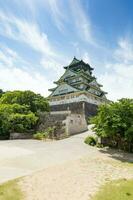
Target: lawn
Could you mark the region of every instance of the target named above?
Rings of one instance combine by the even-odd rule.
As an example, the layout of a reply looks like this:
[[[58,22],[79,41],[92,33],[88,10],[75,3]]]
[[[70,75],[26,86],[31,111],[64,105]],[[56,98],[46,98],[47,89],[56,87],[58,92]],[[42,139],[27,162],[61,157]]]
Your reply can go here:
[[[0,186],[0,200],[23,200],[23,195],[18,185],[18,180],[12,180],[14,181],[9,181],[1,185]]]
[[[105,186],[101,187],[100,191],[91,199],[94,200],[133,200],[133,180],[129,180],[123,179],[121,180],[113,181],[106,184]]]

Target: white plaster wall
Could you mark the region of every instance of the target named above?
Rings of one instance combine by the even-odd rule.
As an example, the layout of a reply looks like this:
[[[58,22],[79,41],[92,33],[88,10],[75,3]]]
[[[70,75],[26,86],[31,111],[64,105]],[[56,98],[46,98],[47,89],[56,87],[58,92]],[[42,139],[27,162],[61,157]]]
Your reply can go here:
[[[77,96],[73,94],[71,98],[67,99],[69,98],[61,99],[63,100],[51,101],[49,102],[51,106],[52,105],[56,105],[68,103],[79,102],[83,101],[97,105],[101,104],[101,101],[99,100],[97,100],[93,97],[92,96],[88,97],[86,95],[82,94],[79,96]]]

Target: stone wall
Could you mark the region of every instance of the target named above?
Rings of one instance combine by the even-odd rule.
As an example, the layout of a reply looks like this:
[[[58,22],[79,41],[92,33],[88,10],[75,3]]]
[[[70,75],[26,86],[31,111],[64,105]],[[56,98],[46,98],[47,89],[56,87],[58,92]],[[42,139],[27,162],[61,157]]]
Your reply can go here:
[[[54,133],[57,138],[62,138],[71,135],[79,133],[87,130],[87,125],[88,117],[93,116],[96,114],[97,110],[97,105],[88,103],[86,102],[75,102],[73,103],[56,105],[52,105],[51,108],[51,112],[46,114],[47,113],[42,113],[42,115],[40,117],[40,123],[38,126],[38,131],[46,130],[49,127],[55,127],[55,133]]]
[[[68,113],[65,112],[65,113],[54,112],[53,114],[51,113],[41,113],[39,125],[38,123],[38,131],[45,131],[47,128],[52,127],[50,128],[54,127],[54,136],[57,138],[61,138],[65,137],[66,132],[65,129],[66,129],[64,121],[65,121],[67,116],[68,116]]]
[[[86,122],[85,115],[81,114],[71,114],[69,115],[68,115],[65,121],[66,127],[66,131],[68,135],[72,135],[75,134],[88,130],[87,124]]]
[[[10,137],[11,141],[13,139],[29,139],[33,138],[33,134],[31,133],[10,133]]]
[[[77,114],[85,114],[86,119],[88,119],[88,117],[96,115],[98,106],[97,105],[86,102],[73,102],[75,103],[64,104],[56,105],[52,105],[51,107],[51,111],[62,111],[69,110],[72,112],[70,113]]]
[[[87,130],[87,124],[85,119],[85,115],[83,114],[73,114],[69,111],[55,111],[45,115],[43,114],[42,113],[41,120],[41,121],[38,127],[38,131],[42,131],[47,129],[49,127],[53,127],[55,128],[55,132],[54,133],[55,137],[60,138],[58,139],[62,138],[75,134],[82,132]]]
[[[88,118],[92,116],[95,116],[97,112],[98,106],[97,105],[85,102],[85,114],[86,118]]]
[[[55,111],[63,111],[70,110],[72,114],[73,113],[77,113],[82,114],[84,113],[83,104],[83,102],[73,102],[75,103],[64,104],[54,105],[50,106],[52,112]]]

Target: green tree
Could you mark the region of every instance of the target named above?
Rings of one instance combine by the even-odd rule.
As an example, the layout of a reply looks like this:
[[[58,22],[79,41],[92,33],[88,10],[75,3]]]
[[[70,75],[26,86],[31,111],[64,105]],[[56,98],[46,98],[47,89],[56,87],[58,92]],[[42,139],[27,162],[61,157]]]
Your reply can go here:
[[[0,139],[8,139],[9,138],[10,130],[10,121],[8,115],[9,117],[8,113],[4,112],[1,112],[0,110]]]
[[[48,102],[45,98],[40,95],[30,91],[15,91],[11,92],[7,92],[1,96],[0,101],[0,138],[6,139],[9,138],[10,132],[28,132],[35,128],[37,124],[39,114],[37,113],[42,112],[48,112],[49,110],[49,106]]]
[[[27,109],[27,106],[16,104],[0,104],[0,138],[3,139],[8,139],[10,134],[10,132],[27,132],[34,128],[38,119],[38,117],[33,113]]]
[[[36,113],[38,111],[48,111],[50,110],[49,105],[47,100],[39,94],[35,94],[34,92],[30,91],[13,91],[11,92],[6,92],[5,95],[4,93],[0,99],[0,103],[3,104],[13,104],[15,103],[21,105],[26,105],[28,109],[32,112]]]
[[[2,89],[0,89],[0,99],[2,95],[4,93]]]
[[[16,104],[0,104],[0,113],[5,113],[9,114],[16,113],[26,114],[30,112],[28,107],[25,105],[21,105],[14,103]]]
[[[133,99],[122,99],[117,102],[108,104],[102,105],[99,107],[97,116],[96,116],[93,118],[92,118],[91,122],[95,124],[94,128],[98,136],[105,137],[107,137],[115,141],[118,147],[121,147],[123,144],[128,143],[129,149],[133,141]]]
[[[9,119],[11,128],[10,131],[13,132],[20,132],[20,133],[31,131],[36,123],[37,119],[38,119],[35,115],[34,113],[24,114],[16,113],[14,114],[15,113],[11,114]]]

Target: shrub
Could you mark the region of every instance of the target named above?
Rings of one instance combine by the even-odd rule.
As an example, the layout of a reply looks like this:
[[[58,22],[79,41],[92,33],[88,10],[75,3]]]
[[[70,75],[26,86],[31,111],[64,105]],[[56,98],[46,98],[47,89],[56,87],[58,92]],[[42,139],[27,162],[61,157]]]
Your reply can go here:
[[[39,140],[43,140],[44,138],[44,134],[41,132],[39,132],[35,134],[34,133],[33,138]]]
[[[94,146],[97,144],[97,140],[96,137],[91,136],[87,136],[84,141],[85,143],[89,145]]]
[[[54,136],[55,127],[48,127],[47,129],[47,133],[50,138],[53,138]]]
[[[96,146],[98,148],[103,148],[104,147],[103,144],[99,143],[97,143]]]
[[[53,138],[53,133],[54,129],[50,127],[48,127],[45,131],[41,132],[38,132],[35,134],[33,136],[34,139],[42,140],[48,138]]]
[[[45,132],[43,132],[43,135],[44,139],[49,138],[49,134],[48,130],[45,130]]]
[[[102,105],[99,107],[97,115],[93,118],[91,119],[91,123],[95,124],[94,129],[97,135],[104,139],[105,138],[107,138],[110,143],[110,140],[112,144],[115,144],[115,147],[123,150],[130,149],[127,151],[133,151],[133,99],[122,99],[117,102],[111,102],[110,104],[106,104]]]
[[[10,135],[10,129],[11,125],[10,127],[10,121],[7,113],[1,112],[0,113],[0,139],[8,139]]]
[[[31,130],[32,128],[33,130],[34,125],[35,125],[38,118],[36,117],[34,113],[25,114],[15,113],[16,114],[11,114],[10,116],[10,120],[11,132],[27,132]]]
[[[38,118],[36,117],[34,113],[33,113],[28,110],[27,111],[27,106],[16,104],[11,104],[13,105],[7,104],[0,104],[0,139],[8,139],[10,135],[10,132],[28,132],[32,129],[33,129],[36,124]]]

